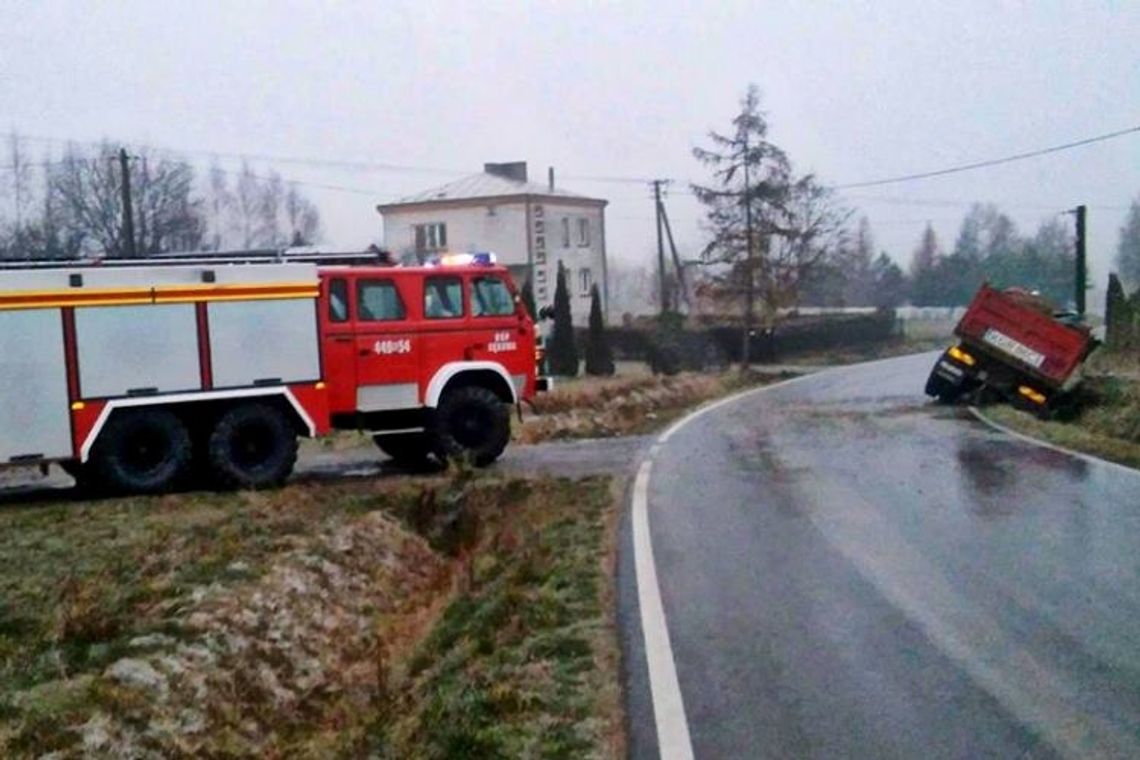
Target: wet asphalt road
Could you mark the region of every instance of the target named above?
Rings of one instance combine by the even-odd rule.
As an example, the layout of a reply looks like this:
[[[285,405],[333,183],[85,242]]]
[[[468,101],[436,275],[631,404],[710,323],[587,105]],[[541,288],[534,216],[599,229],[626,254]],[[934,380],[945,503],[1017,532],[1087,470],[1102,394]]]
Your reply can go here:
[[[1140,475],[1013,440],[956,410],[932,406],[920,393],[936,353],[833,370],[739,399],[699,417],[676,432],[655,456],[648,494],[649,524],[666,619],[695,755],[699,758],[781,757],[1140,757]],[[633,757],[653,757],[657,749],[647,685],[627,523],[619,568],[619,593]]]

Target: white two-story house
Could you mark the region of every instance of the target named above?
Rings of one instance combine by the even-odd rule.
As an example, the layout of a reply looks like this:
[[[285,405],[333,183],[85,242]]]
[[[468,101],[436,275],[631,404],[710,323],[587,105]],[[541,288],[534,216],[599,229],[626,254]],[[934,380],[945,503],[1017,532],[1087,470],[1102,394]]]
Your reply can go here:
[[[585,197],[555,187],[551,169],[547,185],[528,182],[526,162],[484,164],[484,171],[377,208],[383,219],[385,247],[403,261],[423,260],[436,253],[486,251],[495,253],[499,262],[509,268],[518,285],[531,281],[538,308],[552,304],[559,261],[566,269],[574,324],[586,324],[589,315],[591,286],[597,283],[603,299],[603,312],[607,304],[604,212],[607,200]]]

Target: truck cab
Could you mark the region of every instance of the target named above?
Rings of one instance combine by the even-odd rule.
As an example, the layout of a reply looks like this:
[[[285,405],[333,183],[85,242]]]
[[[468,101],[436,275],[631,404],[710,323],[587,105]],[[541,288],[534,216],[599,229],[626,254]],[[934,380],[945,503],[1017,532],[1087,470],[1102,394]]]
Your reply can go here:
[[[433,454],[440,457],[468,453],[478,465],[495,460],[509,439],[510,406],[532,397],[536,390],[534,325],[505,267],[463,258],[459,263],[411,267],[321,267],[319,329],[333,427],[369,431],[380,448],[401,462],[412,464]]]

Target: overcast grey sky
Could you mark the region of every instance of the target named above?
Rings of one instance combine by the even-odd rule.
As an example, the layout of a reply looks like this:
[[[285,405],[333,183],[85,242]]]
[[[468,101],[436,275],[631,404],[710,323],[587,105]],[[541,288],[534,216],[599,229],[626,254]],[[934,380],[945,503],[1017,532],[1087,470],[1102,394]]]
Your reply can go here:
[[[291,156],[433,168],[440,171],[366,170],[273,163],[286,178],[366,192],[307,188],[322,210],[328,242],[355,247],[380,237],[374,205],[479,170],[484,161],[526,160],[539,179],[552,164],[567,189],[609,199],[608,240],[612,256],[648,261],[655,237],[649,191],[643,184],[591,181],[584,177],[674,178],[676,190],[705,175],[690,153],[710,128],[725,130],[749,81],[761,86],[775,141],[787,150],[797,167],[838,185],[1024,152],[1140,124],[1140,2],[813,2],[691,3],[339,2],[58,2],[7,0],[0,11],[0,125],[33,136],[94,140],[104,137],[192,151],[185,156],[205,167],[210,152]],[[928,218],[946,247],[952,245],[959,220],[971,201],[994,201],[1030,233],[1041,220],[1079,203],[1089,204],[1094,276],[1104,279],[1126,207],[1140,192],[1140,133],[1060,154],[983,171],[847,193],[847,202],[870,219],[879,245],[905,264]],[[692,254],[701,244],[698,208],[690,195],[673,192],[667,202],[681,244]]]

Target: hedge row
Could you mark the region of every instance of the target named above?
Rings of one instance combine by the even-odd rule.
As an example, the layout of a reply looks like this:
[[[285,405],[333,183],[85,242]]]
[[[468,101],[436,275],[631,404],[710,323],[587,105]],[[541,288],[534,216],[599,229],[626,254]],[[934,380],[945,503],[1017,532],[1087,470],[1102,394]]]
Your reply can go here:
[[[727,325],[695,328],[658,324],[607,328],[606,333],[616,359],[647,361],[655,370],[668,373],[684,369],[699,369],[723,366],[740,360],[742,345],[742,326]],[[865,345],[885,341],[898,334],[893,310],[885,310],[869,314],[803,317],[786,321],[773,329],[755,329],[751,337],[750,350],[752,362],[771,363],[814,351]],[[579,328],[575,335],[580,346],[585,346],[586,330]]]

